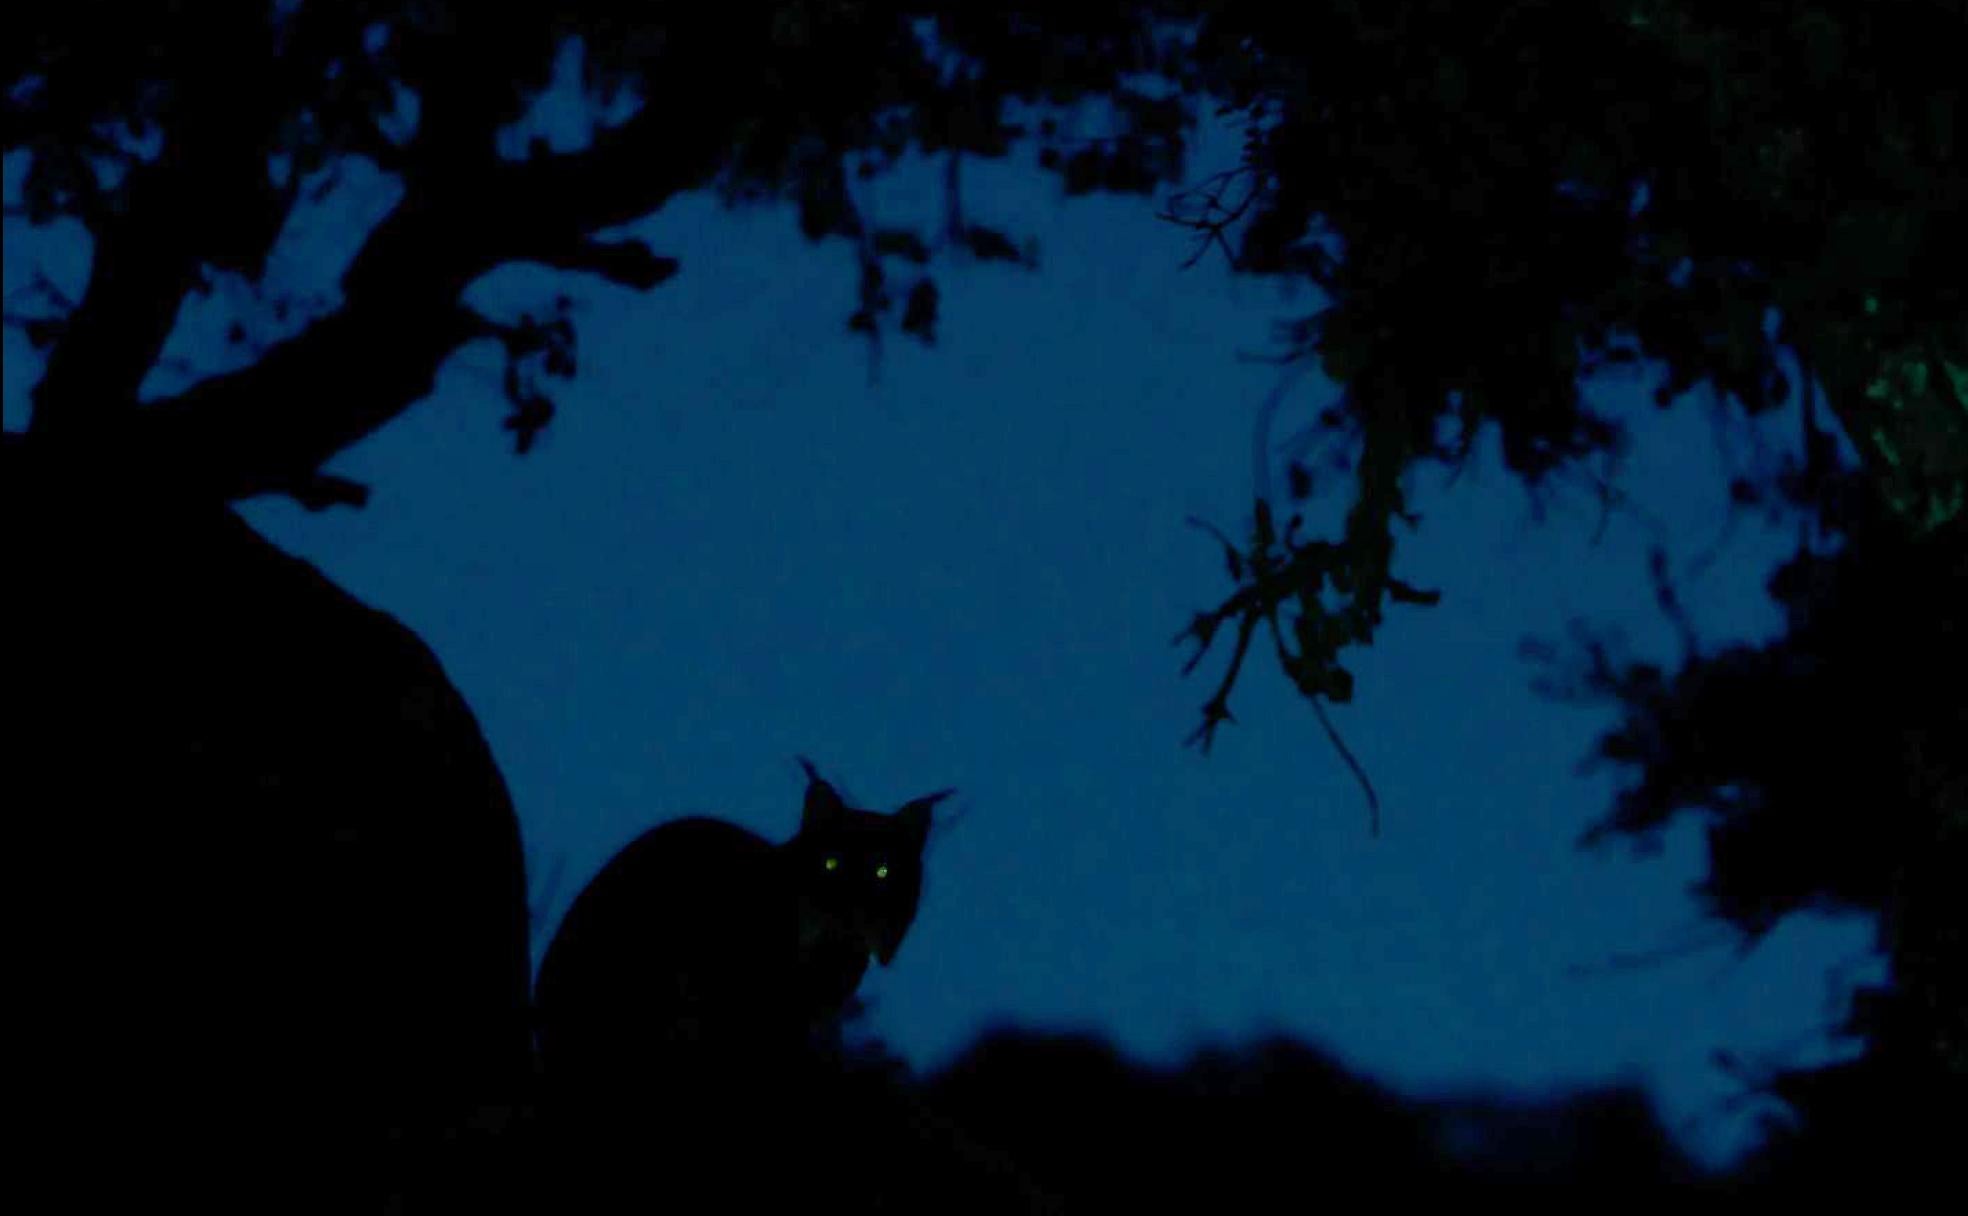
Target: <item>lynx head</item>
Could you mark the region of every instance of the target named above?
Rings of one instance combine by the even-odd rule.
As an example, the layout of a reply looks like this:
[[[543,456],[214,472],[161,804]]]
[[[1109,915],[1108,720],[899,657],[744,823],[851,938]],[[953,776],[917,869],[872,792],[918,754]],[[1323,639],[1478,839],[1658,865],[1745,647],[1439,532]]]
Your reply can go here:
[[[800,759],[809,779],[798,833],[784,846],[799,888],[802,951],[849,949],[864,962],[871,955],[885,967],[893,958],[916,913],[922,885],[922,856],[934,805],[954,791],[945,790],[910,801],[892,814],[848,807],[833,786],[820,777],[810,762]]]

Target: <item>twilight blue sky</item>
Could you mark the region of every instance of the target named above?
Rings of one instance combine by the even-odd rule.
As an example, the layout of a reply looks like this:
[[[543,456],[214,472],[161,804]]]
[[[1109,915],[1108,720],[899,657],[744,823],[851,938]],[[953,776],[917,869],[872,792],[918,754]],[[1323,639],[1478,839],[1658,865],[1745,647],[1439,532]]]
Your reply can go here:
[[[1579,830],[1608,807],[1617,774],[1574,772],[1609,713],[1542,702],[1516,649],[1525,634],[1558,639],[1572,617],[1620,626],[1637,654],[1672,661],[1678,645],[1647,590],[1645,545],[1658,540],[1683,572],[1721,536],[1727,472],[1795,443],[1795,417],[1719,427],[1703,390],[1663,414],[1646,401],[1656,373],[1592,383],[1591,398],[1636,426],[1621,481],[1634,500],[1593,540],[1599,509],[1580,480],[1559,485],[1540,524],[1489,436],[1456,484],[1429,469],[1412,486],[1421,531],[1398,535],[1397,573],[1444,594],[1437,609],[1392,608],[1373,650],[1350,653],[1359,695],[1331,715],[1381,793],[1385,827],[1372,840],[1358,786],[1265,654],[1249,663],[1212,756],[1183,747],[1226,655],[1183,680],[1172,635],[1227,588],[1219,550],[1182,520],[1197,514],[1238,535],[1249,517],[1253,419],[1277,372],[1235,354],[1269,351],[1269,323],[1316,308],[1314,290],[1232,277],[1217,256],[1180,271],[1192,246],[1143,199],[1066,198],[1025,154],[964,169],[966,215],[1040,244],[1036,273],[940,255],[943,325],[936,349],[891,333],[872,386],[866,342],[843,330],[855,283],[851,249],[803,241],[789,205],[726,212],[711,196],[684,196],[629,230],[683,263],[679,276],[646,295],[532,267],[507,267],[472,288],[473,302],[507,319],[566,290],[578,301],[579,378],[550,385],[561,411],[530,458],[511,456],[494,347],[466,346],[443,369],[434,396],[329,466],[374,488],[370,507],[311,515],[282,500],[245,503],[251,524],[425,637],[479,716],[522,816],[536,905],[535,958],[579,886],[628,838],[667,817],[717,813],[780,840],[795,827],[803,752],[863,804],[881,807],[951,784],[961,819],[934,837],[923,911],[895,966],[868,979],[876,1029],[919,1067],[934,1067],[994,1022],[1098,1029],[1150,1060],[1279,1030],[1319,1043],[1363,1071],[1414,1094],[1641,1080],[1690,1149],[1717,1163],[1740,1149],[1755,1107],[1722,1108],[1739,1087],[1709,1062],[1716,1049],[1801,1063],[1824,1058],[1838,986],[1880,974],[1867,920],[1797,919],[1743,958],[1721,944],[1645,968],[1606,971],[1606,958],[1679,942],[1702,924],[1685,890],[1703,864],[1699,831],[1684,824],[1653,858],[1573,848]],[[385,179],[352,165],[325,202],[294,215],[268,283],[331,306],[340,267],[393,197]],[[1683,593],[1705,644],[1771,635],[1780,623],[1760,584],[1791,538],[1745,518]],[[222,279],[210,299],[189,302],[150,392],[229,365],[222,334],[235,317],[263,342],[298,329],[308,310],[279,323],[251,285]],[[32,229],[7,217],[4,285],[12,312],[37,266],[72,297],[84,284],[89,250],[72,226]],[[881,223],[940,216],[940,173],[916,163],[861,190]],[[21,428],[40,359],[7,330],[5,426]],[[1335,394],[1314,372],[1279,407],[1274,437],[1289,437]],[[581,107],[562,94],[533,120],[563,146],[580,140]],[[1190,179],[1235,163],[1236,138],[1204,130]],[[1351,483],[1332,477],[1312,514],[1331,525]],[[24,165],[5,163],[10,203]]]

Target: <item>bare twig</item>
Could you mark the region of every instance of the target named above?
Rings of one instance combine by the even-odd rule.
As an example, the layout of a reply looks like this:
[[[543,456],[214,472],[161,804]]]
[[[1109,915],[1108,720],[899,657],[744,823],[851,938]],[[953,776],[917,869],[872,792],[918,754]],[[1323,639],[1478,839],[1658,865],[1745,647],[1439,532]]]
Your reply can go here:
[[[1380,802],[1369,778],[1333,725],[1323,706],[1321,694],[1309,692],[1307,696],[1317,717],[1329,740],[1353,773],[1366,798],[1370,817],[1370,835],[1376,839],[1380,833]],[[1276,621],[1275,613],[1268,619],[1282,665],[1290,668],[1292,657]]]

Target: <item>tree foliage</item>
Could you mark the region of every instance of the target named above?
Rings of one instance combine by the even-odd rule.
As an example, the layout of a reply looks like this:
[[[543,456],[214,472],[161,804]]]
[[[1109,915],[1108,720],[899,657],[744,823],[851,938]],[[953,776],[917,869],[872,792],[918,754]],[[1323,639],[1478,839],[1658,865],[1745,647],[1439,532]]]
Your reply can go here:
[[[1356,501],[1337,551],[1355,594],[1340,616],[1366,628],[1300,630],[1305,655],[1280,654],[1308,694],[1345,695],[1335,650],[1369,638],[1402,504],[1400,478],[1417,460],[1464,461],[1480,426],[1497,425],[1506,463],[1531,486],[1593,460],[1609,469],[1593,479],[1612,502],[1620,428],[1580,406],[1581,377],[1642,359],[1665,366],[1661,406],[1696,386],[1753,415],[1803,392],[1802,452],[1772,485],[1734,487],[1740,505],[1794,503],[1818,520],[1770,587],[1792,626],[1778,643],[1688,655],[1678,672],[1616,660],[1588,635],[1581,693],[1621,702],[1626,716],[1598,752],[1637,779],[1590,839],[1651,834],[1681,812],[1709,818],[1710,869],[1697,894],[1753,941],[1791,911],[1827,906],[1879,911],[1893,982],[1861,996],[1847,1024],[1870,1048],[1858,1065],[1760,1076],[1832,1132],[1775,1150],[1787,1168],[1833,1169],[1866,1158],[1911,1162],[1963,1123],[1968,1004],[1961,982],[1964,777],[1968,735],[1957,692],[1968,454],[1968,301],[1954,267],[1968,264],[1968,172],[1955,48],[1968,44],[1968,12],[1951,3],[1696,6],[1668,0],[1599,4],[1476,6],[1418,2],[1324,5],[1308,38],[1294,38],[1275,6],[1226,4],[1205,27],[1227,72],[1209,83],[1251,115],[1241,180],[1218,181],[1185,218],[1245,269],[1303,274],[1326,290],[1328,307],[1283,329],[1289,355],[1315,355],[1347,394],[1321,421],[1358,437]],[[1190,630],[1205,648],[1220,626],[1240,622],[1230,675],[1205,708],[1205,730],[1227,715],[1227,695],[1251,628],[1297,598],[1300,622],[1329,619],[1317,597],[1335,562],[1322,539],[1282,543],[1262,504],[1234,596]],[[1950,1118],[1855,1118],[1854,1109],[1903,1111],[1939,1077]],[[1862,456],[1859,474],[1840,469],[1818,411],[1826,407]],[[1777,365],[1781,347],[1797,352],[1807,383],[1793,386]]]
[[[1324,5],[1301,36],[1275,5],[1226,4],[1212,12],[1197,52],[1207,86],[1249,115],[1245,165],[1179,216],[1228,251],[1245,271],[1304,274],[1331,303],[1283,329],[1289,357],[1315,356],[1347,396],[1322,422],[1358,436],[1356,505],[1341,546],[1351,561],[1354,613],[1375,620],[1407,470],[1421,460],[1461,463],[1484,424],[1499,428],[1506,464],[1532,486],[1588,460],[1617,460],[1621,428],[1581,404],[1582,377],[1646,359],[1666,367],[1659,404],[1703,384],[1754,414],[1784,402],[1794,390],[1777,365],[1780,347],[1794,347],[1902,514],[1924,528],[1955,518],[1968,464],[1968,398],[1959,395],[1968,358],[1968,301],[1946,267],[1967,261],[1958,216],[1968,185],[1955,127],[1963,96],[1948,50],[1964,32],[1959,5],[1733,6],[1721,14],[1674,2],[1480,6],[1414,2]],[[1322,562],[1311,561],[1293,582],[1309,616]],[[1283,588],[1249,605],[1266,613],[1281,604]]]

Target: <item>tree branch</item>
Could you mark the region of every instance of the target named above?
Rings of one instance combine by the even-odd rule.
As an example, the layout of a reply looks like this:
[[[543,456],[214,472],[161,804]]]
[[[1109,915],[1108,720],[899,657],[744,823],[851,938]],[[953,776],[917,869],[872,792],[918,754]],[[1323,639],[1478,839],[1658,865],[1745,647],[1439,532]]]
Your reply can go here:
[[[199,280],[202,263],[235,264],[265,256],[286,210],[283,199],[265,187],[265,162],[280,115],[276,62],[249,32],[195,43],[204,52],[184,68],[182,85],[167,123],[170,132],[156,160],[132,166],[117,207],[95,206],[94,245],[89,281],[32,393],[31,432],[97,433],[136,412],[138,388],[175,325],[184,296]]]
[[[679,268],[679,262],[674,258],[656,255],[644,241],[628,240],[610,242],[583,240],[573,245],[550,251],[536,260],[563,270],[592,272],[611,282],[624,286],[645,290],[672,278]]]
[[[628,242],[595,242],[588,233],[646,215],[676,192],[696,186],[716,168],[729,137],[712,124],[680,124],[672,121],[686,97],[668,92],[623,126],[601,132],[587,151],[501,162],[490,148],[474,166],[448,161],[445,174],[413,175],[401,204],[378,226],[343,278],[345,307],[274,347],[255,365],[201,382],[128,418],[125,446],[197,492],[232,499],[306,485],[324,461],[384,425],[431,391],[437,369],[457,345],[483,332],[483,324],[458,302],[467,285],[508,260],[527,259],[602,271],[615,281],[659,283],[676,265]]]

